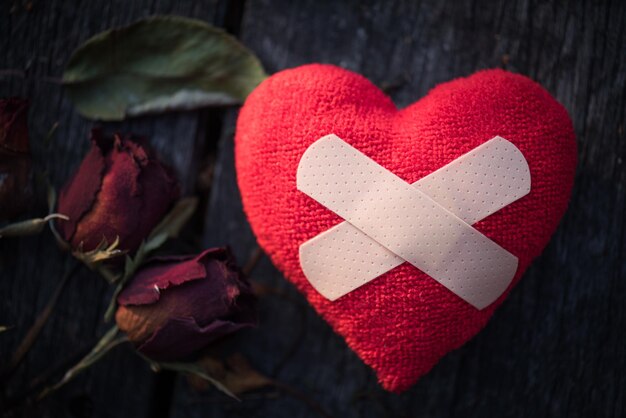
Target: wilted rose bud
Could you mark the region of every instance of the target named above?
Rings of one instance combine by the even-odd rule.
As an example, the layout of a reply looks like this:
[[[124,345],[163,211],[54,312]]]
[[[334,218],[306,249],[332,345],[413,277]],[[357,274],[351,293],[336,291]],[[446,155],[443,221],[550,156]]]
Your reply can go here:
[[[57,227],[62,237],[75,249],[80,248],[84,251],[91,251],[105,239],[110,245],[118,236],[120,240],[119,249],[134,252],[166,214],[179,195],[179,188],[170,170],[155,158],[138,137],[126,136],[103,137],[101,130],[92,130],[92,147],[73,176],[60,193],[57,211],[69,217],[69,221],[58,222]]]
[[[223,336],[256,324],[256,299],[244,277],[235,264],[229,251],[222,248],[208,249],[197,256],[162,257],[151,260],[137,273],[117,299],[119,307],[116,313],[116,321],[119,328],[125,332],[141,353],[157,361],[173,361],[183,359]]]
[[[29,147],[27,121],[28,101],[20,98],[0,99],[0,219],[9,219],[18,215],[26,208],[30,190],[31,157]]]

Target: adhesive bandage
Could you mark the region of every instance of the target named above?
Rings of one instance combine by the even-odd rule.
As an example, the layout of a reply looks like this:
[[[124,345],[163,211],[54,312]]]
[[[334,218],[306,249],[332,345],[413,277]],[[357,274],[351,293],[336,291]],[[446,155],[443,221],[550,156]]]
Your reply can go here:
[[[407,183],[336,136],[332,134],[316,140],[303,154],[297,172],[297,188],[346,220],[300,245],[300,261],[303,272],[315,289],[328,299],[335,300],[405,262],[410,263],[480,310],[492,303],[506,290],[517,270],[518,258],[470,226],[530,192],[530,174],[527,162],[519,150],[504,138],[496,137],[411,185]]]

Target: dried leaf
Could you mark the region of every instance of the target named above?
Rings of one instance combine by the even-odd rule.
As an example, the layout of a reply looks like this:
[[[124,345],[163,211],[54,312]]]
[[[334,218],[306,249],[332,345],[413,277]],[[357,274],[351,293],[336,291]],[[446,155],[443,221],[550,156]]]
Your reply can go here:
[[[321,417],[328,418],[332,416],[316,401],[308,396],[308,394],[297,389],[291,386],[272,379],[262,374],[251,367],[247,360],[243,355],[236,353],[227,358],[225,362],[211,356],[205,356],[198,361],[197,365],[202,368],[215,379],[219,381],[233,393],[237,395],[250,391],[268,387],[272,387],[293,397],[300,400],[306,404]],[[202,391],[207,387],[199,380],[190,375],[189,379],[191,386]]]
[[[144,356],[141,356],[151,363],[152,369],[156,371],[163,369],[171,370],[196,376],[207,381],[219,390],[234,399],[239,400],[239,398],[232,392],[220,381],[212,376],[200,365],[196,363],[168,362],[156,362],[151,360]]]
[[[98,342],[88,354],[75,365],[66,372],[61,380],[55,384],[46,388],[38,395],[37,399],[40,400],[66,384],[73,379],[80,373],[92,365],[99,360],[113,348],[122,343],[128,341],[127,336],[119,334],[117,326],[113,326]]]
[[[53,213],[43,218],[36,218],[10,224],[0,228],[0,238],[7,237],[12,237],[34,235],[41,232],[47,223],[55,219],[59,219],[68,220],[69,218],[65,215]]]
[[[103,238],[98,245],[92,250],[84,252],[79,248],[74,254],[74,256],[89,266],[91,266],[104,261],[121,255],[123,252],[117,248],[119,245],[119,237],[116,237],[115,241],[109,245],[107,240]]]
[[[42,181],[45,183],[47,198],[48,209],[51,214],[54,210],[56,206],[57,200],[57,194],[56,190],[50,183],[49,179],[45,176]]]
[[[274,384],[273,380],[254,369],[252,367],[244,356],[240,354],[234,354],[226,359],[225,363],[213,357],[206,356],[199,360],[198,365],[202,367],[206,372],[223,383],[234,395],[239,395],[249,391],[268,387]],[[190,376],[189,381],[193,388],[197,390],[206,390],[206,386],[205,382],[195,376]]]
[[[90,251],[84,252],[82,249],[82,245],[71,254],[92,270],[101,274],[105,279],[111,283],[117,282],[121,277],[121,275],[116,275],[108,269],[101,263],[118,257],[124,254],[125,252],[117,248],[119,245],[119,237],[116,237],[116,240],[112,243],[110,245],[104,237],[97,247]]]
[[[129,26],[100,33],[87,41],[74,52],[64,73],[63,80],[70,97],[82,115],[89,118],[105,120],[121,120],[126,117],[172,110],[186,110],[207,106],[240,104],[247,96],[266,76],[257,58],[234,38],[223,31],[201,21],[173,16],[158,16],[139,21]]]
[[[57,198],[57,194],[56,190],[52,185],[46,175],[43,178],[47,192],[47,199],[49,212],[52,214],[56,206]],[[59,233],[56,229],[55,222],[50,222],[49,225],[51,231],[59,247],[64,251],[70,251],[71,249],[69,244],[61,237]]]

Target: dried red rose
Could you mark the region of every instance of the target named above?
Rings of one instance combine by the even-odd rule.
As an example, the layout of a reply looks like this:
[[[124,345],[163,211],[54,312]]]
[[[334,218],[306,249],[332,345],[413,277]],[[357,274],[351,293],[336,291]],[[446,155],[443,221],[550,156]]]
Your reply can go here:
[[[229,251],[222,248],[213,248],[194,256],[161,257],[149,261],[133,278],[117,299],[119,305],[116,315],[117,325],[137,347],[140,352],[156,361],[174,361],[184,359],[218,339],[242,328],[254,326],[256,322],[256,299],[242,274],[235,264]]]
[[[31,161],[29,146],[27,122],[28,106],[28,100],[15,97],[6,99],[0,99],[0,219],[10,219],[18,215],[25,210],[30,193]]]
[[[179,188],[170,170],[157,160],[151,152],[142,143],[142,139],[129,135],[124,137],[117,134],[112,137],[104,137],[100,130],[92,130],[92,147],[73,176],[60,193],[57,211],[69,217],[69,221],[58,222],[57,227],[61,235],[75,249],[92,250],[105,239],[110,245],[119,236],[119,249],[134,252],[166,214],[179,195]]]

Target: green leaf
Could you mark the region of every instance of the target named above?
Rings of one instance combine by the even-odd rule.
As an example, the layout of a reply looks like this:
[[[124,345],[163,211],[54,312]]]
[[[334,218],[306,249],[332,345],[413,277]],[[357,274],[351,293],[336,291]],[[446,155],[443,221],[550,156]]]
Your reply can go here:
[[[267,76],[257,58],[233,37],[223,31],[201,21],[173,16],[158,16],[139,21],[129,26],[100,33],[87,41],[74,52],[64,73],[63,80],[70,97],[82,115],[89,118],[105,120],[121,120],[126,117],[172,110],[186,110],[207,106],[240,104],[254,88]]]

